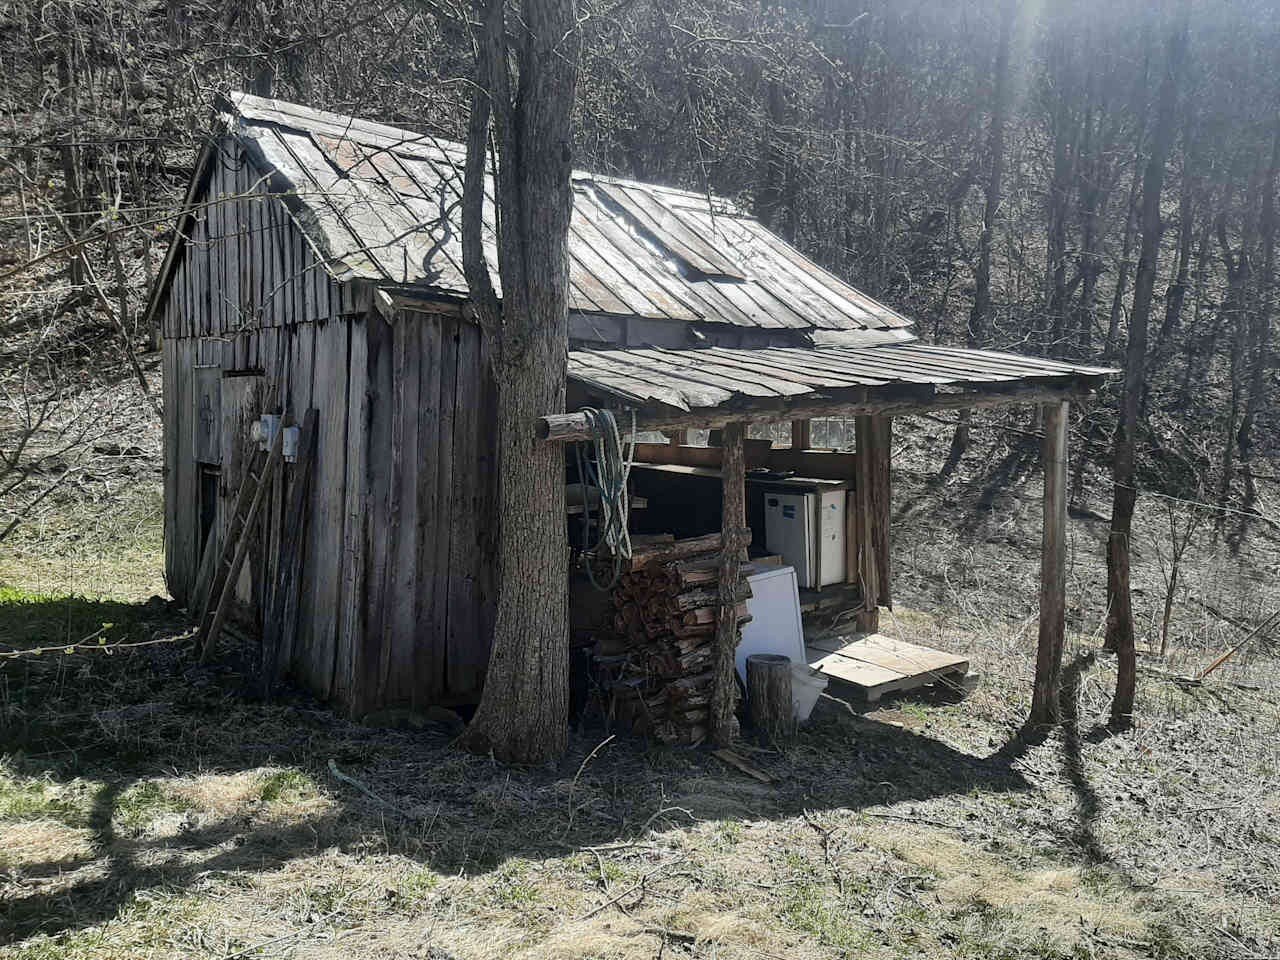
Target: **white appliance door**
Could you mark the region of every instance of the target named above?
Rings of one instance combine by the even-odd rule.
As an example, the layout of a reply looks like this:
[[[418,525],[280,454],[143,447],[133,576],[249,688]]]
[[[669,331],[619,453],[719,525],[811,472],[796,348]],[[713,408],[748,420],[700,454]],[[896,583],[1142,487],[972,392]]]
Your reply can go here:
[[[819,567],[822,586],[846,582],[846,491],[842,489],[822,493],[819,502],[820,518],[818,540],[818,548],[822,553]]]
[[[816,557],[811,534],[813,510],[812,494],[791,494],[765,493],[766,547],[770,552],[781,555],[785,564],[794,567],[797,579],[801,588],[810,588],[814,585],[812,573]]]
[[[745,684],[746,659],[751,654],[770,653],[788,656],[794,664],[806,664],[802,625],[795,571],[791,566],[748,565],[748,578],[753,594],[746,604],[752,620],[742,628],[742,638],[735,655],[736,667]]]

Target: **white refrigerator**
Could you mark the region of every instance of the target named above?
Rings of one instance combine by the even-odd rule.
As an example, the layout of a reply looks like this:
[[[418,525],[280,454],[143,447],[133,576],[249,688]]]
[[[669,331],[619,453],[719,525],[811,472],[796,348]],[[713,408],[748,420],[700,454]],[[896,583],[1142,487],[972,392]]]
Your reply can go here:
[[[808,589],[844,582],[846,578],[845,547],[845,517],[847,490],[842,489],[789,493],[765,492],[765,531],[766,549],[782,556],[784,563],[795,568],[799,588]]]

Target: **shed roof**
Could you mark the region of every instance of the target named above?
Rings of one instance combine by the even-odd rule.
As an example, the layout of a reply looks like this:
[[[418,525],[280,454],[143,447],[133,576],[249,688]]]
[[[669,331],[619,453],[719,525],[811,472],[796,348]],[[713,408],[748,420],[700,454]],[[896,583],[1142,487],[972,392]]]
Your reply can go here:
[[[737,410],[780,415],[797,406],[887,403],[909,401],[928,406],[944,394],[958,399],[982,396],[1012,399],[1020,395],[1009,391],[1037,387],[1069,392],[1090,390],[1114,370],[991,351],[935,346],[916,342],[887,344],[861,348],[841,347],[663,349],[576,350],[569,353],[568,376],[590,393],[661,418],[664,413]]]
[[[709,322],[778,331],[885,331],[902,339],[912,322],[811,262],[729,201],[714,196],[576,171],[572,177],[574,204],[570,233],[570,309],[576,313]],[[226,122],[271,186],[287,203],[292,216],[336,281],[366,279],[382,285],[408,287],[433,296],[462,299],[467,296],[461,253],[461,196],[465,148],[430,135],[237,92],[230,97]],[[494,238],[493,187],[489,180],[485,210],[485,251],[495,283],[499,283]]]

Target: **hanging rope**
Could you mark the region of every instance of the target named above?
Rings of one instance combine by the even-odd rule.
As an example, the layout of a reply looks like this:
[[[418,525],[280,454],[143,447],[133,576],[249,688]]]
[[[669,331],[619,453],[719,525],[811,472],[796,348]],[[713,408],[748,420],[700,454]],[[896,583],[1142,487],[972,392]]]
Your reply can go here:
[[[592,440],[575,444],[579,479],[582,491],[582,548],[584,555],[598,552],[603,545],[613,554],[613,570],[607,584],[597,582],[590,560],[585,563],[590,581],[597,590],[606,591],[612,589],[621,573],[622,561],[631,557],[631,547],[628,530],[628,511],[627,484],[634,457],[635,437],[635,414],[632,410],[630,441],[625,453],[614,415],[610,411],[584,407],[583,411]],[[590,544],[590,487],[595,487],[599,493],[599,535],[595,545]],[[589,457],[594,447],[594,461]]]

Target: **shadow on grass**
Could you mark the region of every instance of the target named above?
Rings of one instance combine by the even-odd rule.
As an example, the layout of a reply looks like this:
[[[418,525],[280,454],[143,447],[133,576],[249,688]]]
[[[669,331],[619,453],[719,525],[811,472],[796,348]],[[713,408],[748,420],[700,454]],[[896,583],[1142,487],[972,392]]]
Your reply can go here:
[[[0,750],[6,755],[0,778],[26,777],[63,787],[82,779],[99,785],[78,825],[92,832],[93,850],[11,868],[27,882],[0,905],[0,942],[12,943],[37,934],[68,933],[110,920],[148,891],[182,893],[225,871],[267,873],[322,850],[379,848],[413,859],[440,873],[487,874],[510,858],[544,859],[705,819],[790,819],[823,809],[861,810],[872,806],[955,795],[1030,791],[1033,787],[1012,765],[1026,747],[1020,740],[988,757],[973,756],[932,739],[825,702],[786,754],[750,755],[778,781],[769,787],[747,779],[701,750],[659,748],[638,740],[616,740],[586,764],[604,731],[575,734],[568,755],[557,769],[510,769],[454,750],[444,729],[381,730],[350,723],[300,694],[288,694],[273,706],[249,702],[241,695],[246,677],[224,664],[201,669],[169,647],[149,647],[111,657],[89,658],[71,683],[48,658],[6,662],[2,668],[9,693]],[[125,809],[132,791],[152,778],[190,778],[241,773],[279,765],[299,767],[334,798],[319,814],[280,818],[241,805],[232,814],[189,818],[162,836],[130,822]],[[46,607],[31,599],[0,604],[0,623],[12,633],[24,617],[45,644],[110,617],[136,631],[149,622],[144,606],[84,604],[53,598]],[[326,773],[331,760],[386,802],[376,804]],[[32,881],[57,877],[57,885]]]
[[[1081,750],[1082,738],[1079,722],[1079,700],[1084,675],[1094,664],[1097,655],[1092,651],[1086,651],[1077,655],[1063,671],[1061,699],[1064,771],[1077,799],[1078,818],[1073,838],[1090,860],[1096,863],[1107,863],[1110,859],[1098,839],[1096,830],[1101,808],[1098,792],[1087,776]],[[1096,743],[1096,731],[1088,738]]]
[[[36,593],[22,590],[0,583],[0,651],[30,650],[76,643],[96,634],[92,642],[96,644],[99,636],[108,644],[134,637],[148,622],[163,618],[168,612],[165,604],[135,604],[112,600],[92,599],[77,595]]]

